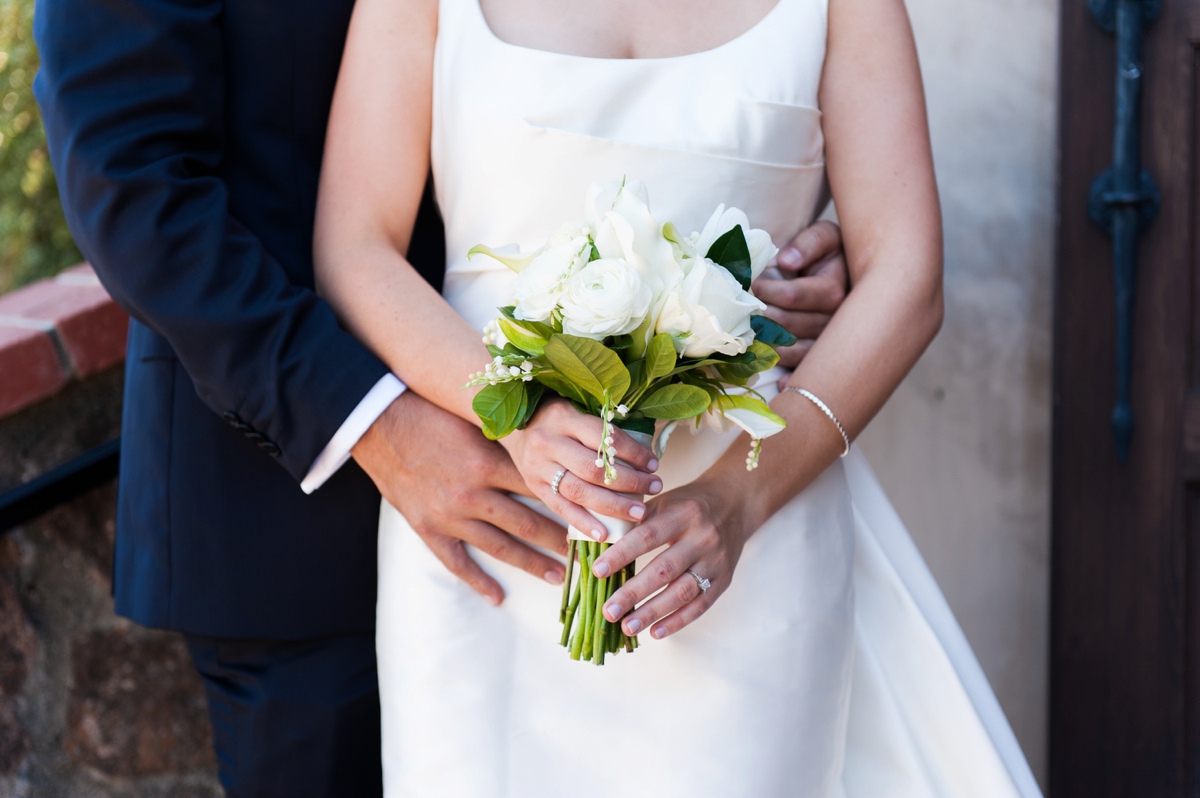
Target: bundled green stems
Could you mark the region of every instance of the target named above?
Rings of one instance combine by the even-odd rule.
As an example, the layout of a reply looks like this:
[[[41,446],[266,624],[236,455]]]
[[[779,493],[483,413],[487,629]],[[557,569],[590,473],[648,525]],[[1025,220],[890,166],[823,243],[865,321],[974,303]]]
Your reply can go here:
[[[610,545],[605,543],[570,540],[569,545],[567,569],[564,579],[560,617],[563,628],[560,643],[569,649],[571,659],[589,661],[603,666],[606,654],[615,654],[622,650],[632,652],[638,647],[637,638],[625,635],[618,623],[611,623],[603,616],[603,608],[608,599],[635,574],[633,563],[606,578],[596,578],[592,572],[593,563]]]

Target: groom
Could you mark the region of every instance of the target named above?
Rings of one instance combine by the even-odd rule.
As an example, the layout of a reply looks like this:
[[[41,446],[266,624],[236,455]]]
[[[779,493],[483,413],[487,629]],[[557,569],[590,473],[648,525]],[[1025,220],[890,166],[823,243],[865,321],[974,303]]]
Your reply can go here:
[[[380,492],[398,506],[447,568],[495,603],[502,591],[466,553],[464,542],[540,577],[562,566],[531,547],[562,550],[564,530],[507,496],[527,489],[501,447],[485,441],[474,427],[408,392],[379,359],[345,331],[313,289],[312,224],[325,125],[353,0],[38,0],[34,22],[43,64],[35,84],[65,210],[76,240],[112,295],[134,317],[129,334],[114,588],[117,612],[144,625],[182,631],[206,686],[222,783],[230,796],[379,796],[379,713],[374,654],[375,550]],[[846,289],[837,227],[822,223],[779,256],[792,273],[807,265],[819,274],[765,284],[758,294],[780,306],[770,312],[804,339],[814,339]],[[435,285],[444,265],[440,223],[427,196],[409,257]]]

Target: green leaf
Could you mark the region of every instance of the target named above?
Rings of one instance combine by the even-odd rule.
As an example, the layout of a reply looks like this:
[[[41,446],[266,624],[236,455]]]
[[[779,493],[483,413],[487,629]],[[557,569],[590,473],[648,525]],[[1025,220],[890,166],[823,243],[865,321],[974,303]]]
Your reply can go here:
[[[518,319],[515,315],[515,306],[507,306],[499,308],[504,318],[521,326],[524,327],[533,333],[543,338],[547,339],[556,332],[553,327],[542,322]]]
[[[645,397],[637,406],[637,410],[649,418],[674,420],[692,418],[701,414],[707,410],[711,401],[709,393],[702,388],[693,385],[675,384],[661,388]]]
[[[519,424],[517,425],[517,429],[525,429],[528,424],[537,410],[541,400],[545,391],[545,386],[538,382],[534,381],[525,383],[528,396],[526,403],[526,409]]]
[[[655,424],[653,419],[641,417],[629,417],[614,421],[615,425],[625,430],[646,433],[644,434],[653,435],[655,431]]]
[[[744,233],[740,224],[715,240],[705,256],[714,262],[726,268],[745,290],[750,290],[752,271],[752,263]]]
[[[544,372],[536,375],[535,380],[559,395],[572,401],[579,405],[588,406],[588,401],[584,394],[576,386],[556,372]]]
[[[554,334],[545,346],[544,355],[556,371],[584,392],[603,402],[607,391],[612,402],[617,403],[624,397],[630,386],[630,373],[615,352],[595,340],[564,334]]]
[[[501,331],[511,344],[520,349],[535,356],[542,356],[549,336],[542,336],[531,330],[525,325],[534,323],[514,322],[502,317],[499,321],[499,326]]]
[[[634,340],[632,335],[614,336],[608,340],[606,346],[611,349],[617,351],[628,349],[633,346]]]
[[[756,335],[756,340],[760,341],[773,347],[781,347],[790,346],[796,343],[798,339],[778,323],[765,316],[755,315],[750,318],[752,328]]]
[[[669,375],[676,365],[677,357],[671,336],[665,332],[655,336],[649,343],[644,360],[648,377],[650,381]]]
[[[499,356],[503,357],[506,353],[502,348],[489,344],[488,343],[487,348],[489,352],[493,357]]]
[[[768,370],[778,363],[779,356],[775,349],[759,340],[754,340],[746,354],[752,355],[752,359],[747,362],[734,362],[718,364],[717,369],[723,378],[740,384],[745,382],[754,374]]]
[[[475,397],[472,404],[473,409],[483,422],[483,434],[490,440],[496,440],[507,435],[517,428],[527,412],[528,396],[524,382],[514,381],[484,387]]]
[[[627,397],[635,394],[645,386],[649,381],[647,377],[645,368],[646,364],[645,360],[637,360],[627,364],[627,368],[630,374],[630,387],[626,394]]]

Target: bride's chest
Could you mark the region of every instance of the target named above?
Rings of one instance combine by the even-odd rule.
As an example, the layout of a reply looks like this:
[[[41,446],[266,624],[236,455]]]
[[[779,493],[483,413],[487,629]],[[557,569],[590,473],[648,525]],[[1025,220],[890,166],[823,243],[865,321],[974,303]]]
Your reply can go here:
[[[498,39],[517,46],[556,53],[603,59],[650,59],[676,57],[710,50],[737,38],[761,22],[780,0],[567,0],[478,0],[489,29]]]
[[[446,144],[458,150],[511,150],[514,141],[545,133],[588,138],[579,145],[592,150],[606,142],[667,151],[678,151],[795,168],[820,165],[824,159],[818,95],[825,50],[826,0],[779,0],[747,31],[711,49],[676,57],[619,59],[583,57],[514,44],[499,37],[490,27],[478,0],[443,0],[435,62],[434,111],[434,149]]]

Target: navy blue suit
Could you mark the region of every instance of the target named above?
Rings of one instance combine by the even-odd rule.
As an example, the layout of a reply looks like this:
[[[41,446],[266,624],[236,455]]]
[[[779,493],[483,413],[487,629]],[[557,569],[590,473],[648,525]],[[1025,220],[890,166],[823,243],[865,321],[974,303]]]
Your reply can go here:
[[[379,493],[352,461],[309,497],[298,484],[343,421],[388,369],[338,324],[330,307],[315,295],[311,248],[315,198],[328,113],[353,0],[38,0],[34,24],[43,64],[34,83],[68,222],[81,250],[115,299],[134,317],[129,337],[114,582],[117,611],[145,625],[183,631],[197,639],[298,641],[373,634]],[[443,269],[440,226],[425,202],[412,256],[435,282]]]

